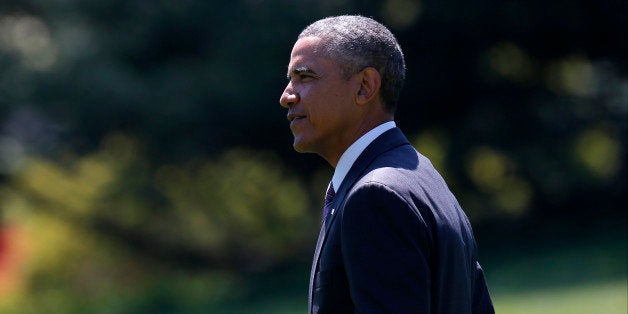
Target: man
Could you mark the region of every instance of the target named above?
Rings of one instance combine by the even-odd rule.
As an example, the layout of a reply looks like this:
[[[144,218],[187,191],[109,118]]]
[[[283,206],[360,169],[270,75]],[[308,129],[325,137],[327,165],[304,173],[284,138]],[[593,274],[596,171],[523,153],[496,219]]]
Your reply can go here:
[[[288,83],[280,99],[281,105],[287,109],[296,152],[317,153],[336,169],[329,186],[323,216],[323,223],[316,248],[310,280],[309,313],[493,313],[493,307],[477,257],[477,249],[469,221],[445,183],[429,161],[412,147],[393,121],[398,98],[405,76],[405,64],[402,52],[393,34],[384,26],[370,18],[358,16],[338,16],[317,21],[303,30],[293,48],[288,69]]]

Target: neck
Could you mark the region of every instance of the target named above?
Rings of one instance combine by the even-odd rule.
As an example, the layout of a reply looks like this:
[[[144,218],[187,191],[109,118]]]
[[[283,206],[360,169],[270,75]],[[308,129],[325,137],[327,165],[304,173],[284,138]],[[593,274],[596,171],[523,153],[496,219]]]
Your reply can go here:
[[[334,168],[336,167],[339,160],[343,153],[356,141],[365,134],[376,127],[386,122],[393,121],[393,115],[385,115],[387,116],[382,116],[377,119],[362,120],[362,123],[358,124],[354,131],[346,133],[341,140],[342,145],[338,145],[336,150],[332,152],[320,153],[318,154],[324,159]]]

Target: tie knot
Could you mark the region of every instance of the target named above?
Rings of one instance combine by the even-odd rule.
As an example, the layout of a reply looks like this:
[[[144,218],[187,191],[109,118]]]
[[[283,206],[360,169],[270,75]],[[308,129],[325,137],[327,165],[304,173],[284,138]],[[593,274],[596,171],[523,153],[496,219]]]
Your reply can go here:
[[[327,215],[331,210],[331,204],[335,195],[335,191],[332,183],[330,181],[330,183],[327,189],[324,201],[323,217],[323,221]]]
[[[333,199],[335,195],[335,191],[332,183],[330,183],[327,189],[325,197],[325,204],[326,204],[330,203]]]

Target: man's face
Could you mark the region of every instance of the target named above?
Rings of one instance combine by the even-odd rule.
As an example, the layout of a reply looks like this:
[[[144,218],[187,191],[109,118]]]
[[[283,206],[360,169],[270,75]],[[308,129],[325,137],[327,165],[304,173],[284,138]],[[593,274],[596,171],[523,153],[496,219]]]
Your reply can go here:
[[[325,57],[320,52],[320,39],[316,37],[304,37],[297,41],[292,51],[288,71],[289,82],[280,98],[281,105],[288,109],[287,117],[290,122],[290,128],[294,136],[294,141],[293,145],[296,151],[317,153],[328,160],[339,157],[351,142],[347,143],[355,134],[351,134],[358,116],[355,100],[360,87],[360,82],[356,80],[354,76],[348,79],[344,77],[340,65],[335,61]]]

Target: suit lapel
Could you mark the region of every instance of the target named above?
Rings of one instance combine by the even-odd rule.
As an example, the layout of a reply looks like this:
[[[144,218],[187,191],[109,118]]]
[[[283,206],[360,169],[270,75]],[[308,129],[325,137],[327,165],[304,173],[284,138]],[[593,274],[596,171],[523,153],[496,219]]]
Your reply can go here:
[[[326,218],[325,231],[326,229],[325,236],[327,234],[337,214],[339,209],[343,208],[346,195],[351,189],[357,180],[362,176],[364,172],[377,156],[378,156],[389,150],[404,144],[408,144],[407,140],[399,128],[394,128],[385,132],[374,140],[361,154],[352,166],[346,177],[344,179],[334,198],[332,206],[334,214],[329,213]]]
[[[399,128],[394,128],[385,132],[368,145],[352,166],[335,195],[332,204],[332,210],[327,215],[323,221],[317,242],[310,275],[309,293],[308,304],[310,314],[312,310],[313,287],[314,280],[321,251],[329,231],[339,210],[344,206],[345,196],[354,184],[376,157],[389,150],[402,145],[410,144]]]

